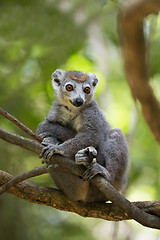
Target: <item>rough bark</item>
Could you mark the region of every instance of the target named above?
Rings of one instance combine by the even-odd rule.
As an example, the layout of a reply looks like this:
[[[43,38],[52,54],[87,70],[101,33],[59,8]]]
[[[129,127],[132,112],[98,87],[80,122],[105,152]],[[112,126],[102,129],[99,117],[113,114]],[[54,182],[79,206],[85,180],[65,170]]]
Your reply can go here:
[[[111,221],[117,221],[128,220],[131,218],[122,209],[118,208],[115,204],[111,203],[91,203],[85,204],[81,202],[76,202],[72,201],[65,196],[60,190],[56,189],[50,188],[34,185],[25,181],[24,181],[13,187],[7,191],[25,200],[39,204],[46,205],[61,210],[65,211],[74,212],[84,217],[90,217],[99,218]],[[136,206],[147,213],[155,214],[160,217],[160,201],[153,202],[138,202],[132,203]],[[0,186],[13,178],[14,177],[4,171],[0,171]]]

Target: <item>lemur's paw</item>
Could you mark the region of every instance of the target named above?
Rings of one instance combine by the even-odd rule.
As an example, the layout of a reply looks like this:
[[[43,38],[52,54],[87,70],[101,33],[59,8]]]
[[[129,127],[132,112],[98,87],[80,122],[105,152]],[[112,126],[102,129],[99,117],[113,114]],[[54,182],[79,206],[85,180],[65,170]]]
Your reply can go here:
[[[97,154],[97,152],[95,148],[91,146],[84,149],[80,150],[79,150],[75,156],[75,162],[78,164],[88,165],[88,164],[92,163],[95,158],[96,158]]]
[[[58,154],[62,155],[65,153],[61,150],[60,149],[58,145],[56,145],[52,144],[47,142],[48,141],[42,141],[42,145],[44,146],[41,153],[39,157],[42,158],[43,158],[42,163],[46,163],[48,164],[51,158],[54,154]]]
[[[84,172],[82,178],[84,181],[88,181],[98,174],[99,174],[103,175],[101,166],[97,163],[93,163],[93,164],[88,165],[86,170]]]

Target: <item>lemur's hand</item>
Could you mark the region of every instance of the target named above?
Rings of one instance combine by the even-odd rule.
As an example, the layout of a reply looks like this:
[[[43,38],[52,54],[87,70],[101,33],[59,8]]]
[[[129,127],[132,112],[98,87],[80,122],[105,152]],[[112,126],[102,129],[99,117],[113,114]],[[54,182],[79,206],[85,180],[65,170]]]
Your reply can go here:
[[[79,150],[75,156],[75,160],[77,164],[80,164],[87,165],[93,162],[94,159],[96,161],[97,152],[95,148],[91,146],[84,149],[80,150]]]
[[[54,154],[58,154],[62,155],[65,153],[60,149],[59,145],[57,145],[50,143],[47,141],[43,140],[42,143],[43,147],[44,146],[41,153],[39,157],[42,158],[43,158],[42,163],[46,163],[48,164],[51,158]]]

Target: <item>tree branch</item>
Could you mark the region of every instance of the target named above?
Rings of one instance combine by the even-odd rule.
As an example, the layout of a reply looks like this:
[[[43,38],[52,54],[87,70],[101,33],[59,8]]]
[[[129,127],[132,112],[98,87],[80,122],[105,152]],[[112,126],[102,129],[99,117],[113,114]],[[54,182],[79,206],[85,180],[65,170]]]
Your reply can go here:
[[[90,217],[99,218],[111,221],[119,221],[132,219],[120,208],[117,208],[116,204],[110,203],[99,203],[97,202],[84,204],[83,202],[76,202],[72,201],[65,196],[60,190],[56,189],[39,186],[34,185],[25,181],[24,181],[13,187],[7,191],[25,200],[39,204],[45,205],[61,210],[70,212],[74,212],[84,217]],[[138,202],[132,203],[140,209],[151,214],[158,213],[160,217],[160,201],[156,201],[154,202]],[[4,171],[0,171],[0,185],[4,184],[12,179],[14,177]]]
[[[10,132],[4,129],[0,128],[0,138],[8,142],[19,146],[26,149],[34,152],[38,154],[40,154],[40,153],[42,149],[42,145],[39,143],[27,138],[21,136]]]
[[[160,9],[160,0],[136,0],[130,2],[124,7],[121,10],[119,17],[119,21],[121,45],[125,63],[125,68],[128,80],[132,93],[134,99],[138,99],[141,104],[144,117],[156,139],[160,144],[160,104],[156,98],[151,87],[149,83],[149,62],[148,57],[147,46],[144,34],[143,27],[143,22],[144,18],[150,14],[156,14]]]
[[[133,218],[134,219],[143,225],[149,227],[153,228],[160,229],[160,218],[147,213],[138,208],[137,206],[131,203],[126,199],[108,182],[102,177],[97,175],[90,181],[94,184],[103,192],[107,199],[108,199],[125,213],[129,218]],[[10,133],[6,130],[0,129],[0,139],[3,135],[3,139],[10,142],[18,145],[22,147],[26,148],[26,144],[27,146],[28,151],[30,146],[32,152],[34,148],[34,152],[39,153],[42,146],[38,143],[34,143],[35,141],[22,138],[22,142],[20,144],[20,137],[15,135],[15,134]],[[60,166],[69,170],[73,173],[77,175],[82,176],[82,175],[84,171],[84,167],[78,165],[73,161],[62,156],[56,155],[53,158],[55,163],[56,163]],[[14,141],[12,141],[13,139],[14,137]]]

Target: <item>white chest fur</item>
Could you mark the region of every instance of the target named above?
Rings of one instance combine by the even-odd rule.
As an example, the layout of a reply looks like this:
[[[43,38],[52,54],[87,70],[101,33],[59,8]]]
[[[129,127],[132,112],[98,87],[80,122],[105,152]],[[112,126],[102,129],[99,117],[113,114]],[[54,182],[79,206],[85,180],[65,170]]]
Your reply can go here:
[[[62,106],[60,110],[59,108],[59,112],[57,118],[58,116],[58,121],[63,125],[67,125],[69,126],[78,132],[82,125],[82,119],[79,113],[79,110],[69,109],[64,106],[63,107]]]

